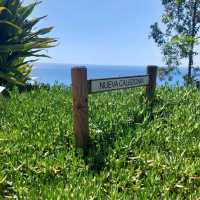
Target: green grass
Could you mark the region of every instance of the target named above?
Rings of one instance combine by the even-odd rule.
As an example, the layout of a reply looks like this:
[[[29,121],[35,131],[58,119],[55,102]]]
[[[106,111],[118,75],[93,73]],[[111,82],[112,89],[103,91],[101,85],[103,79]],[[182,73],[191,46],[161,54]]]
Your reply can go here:
[[[84,156],[81,151],[76,151],[72,127],[72,103],[70,90],[61,86],[54,86],[50,90],[44,89],[19,94],[16,90],[11,93],[11,99],[1,98],[0,103],[0,199],[110,199],[198,199],[200,195],[200,91],[193,89],[163,87],[157,90],[157,98],[152,109],[145,107],[144,89],[136,89],[125,91],[97,94],[90,96],[90,126],[91,146],[88,155]]]

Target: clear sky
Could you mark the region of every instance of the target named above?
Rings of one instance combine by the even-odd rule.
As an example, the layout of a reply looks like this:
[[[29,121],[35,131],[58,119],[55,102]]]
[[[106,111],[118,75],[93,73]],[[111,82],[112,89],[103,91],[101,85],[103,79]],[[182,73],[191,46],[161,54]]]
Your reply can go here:
[[[85,64],[136,65],[159,64],[163,63],[159,48],[155,45],[153,41],[148,38],[150,31],[150,25],[160,19],[162,9],[160,0],[56,0],[43,0],[43,2],[35,11],[33,16],[49,15],[47,19],[41,23],[38,27],[51,26],[55,26],[51,36],[58,38],[59,44],[58,46],[52,49],[48,50],[48,54],[53,58],[49,60],[42,60],[42,62],[49,62],[81,64]],[[31,0],[24,0],[27,2],[34,2]]]

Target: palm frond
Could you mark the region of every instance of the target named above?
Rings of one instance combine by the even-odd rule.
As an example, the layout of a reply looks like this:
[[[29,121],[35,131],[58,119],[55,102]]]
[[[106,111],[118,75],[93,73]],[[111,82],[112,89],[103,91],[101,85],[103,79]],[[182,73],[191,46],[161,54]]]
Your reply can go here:
[[[25,84],[26,81],[30,79],[29,76],[31,72],[32,68],[31,63],[35,62],[38,58],[43,57],[50,57],[44,53],[43,54],[43,50],[55,46],[57,41],[56,39],[49,37],[44,36],[52,31],[52,27],[48,27],[35,30],[35,25],[46,17],[46,16],[39,17],[32,19],[29,18],[32,13],[38,4],[42,3],[37,1],[37,2],[24,6],[22,0],[0,0],[0,83],[17,84],[15,85]]]

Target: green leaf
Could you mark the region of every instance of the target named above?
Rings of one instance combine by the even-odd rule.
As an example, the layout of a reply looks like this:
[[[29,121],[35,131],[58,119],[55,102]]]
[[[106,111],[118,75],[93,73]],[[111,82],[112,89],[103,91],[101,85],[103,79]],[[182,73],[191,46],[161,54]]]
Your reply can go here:
[[[4,24],[8,25],[13,28],[19,31],[20,32],[24,31],[22,29],[22,28],[13,23],[9,21],[4,20],[0,20],[0,24]]]

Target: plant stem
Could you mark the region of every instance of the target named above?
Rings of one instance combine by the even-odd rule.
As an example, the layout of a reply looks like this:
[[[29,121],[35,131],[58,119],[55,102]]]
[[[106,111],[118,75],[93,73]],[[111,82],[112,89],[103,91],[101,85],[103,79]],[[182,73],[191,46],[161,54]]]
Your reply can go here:
[[[190,84],[192,80],[192,69],[193,63],[194,47],[194,41],[192,41],[189,54],[189,60],[188,69],[188,73],[187,84]],[[196,34],[196,24],[197,8],[197,1],[199,0],[195,0],[193,7],[192,25],[191,37],[192,36],[194,38]]]

